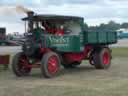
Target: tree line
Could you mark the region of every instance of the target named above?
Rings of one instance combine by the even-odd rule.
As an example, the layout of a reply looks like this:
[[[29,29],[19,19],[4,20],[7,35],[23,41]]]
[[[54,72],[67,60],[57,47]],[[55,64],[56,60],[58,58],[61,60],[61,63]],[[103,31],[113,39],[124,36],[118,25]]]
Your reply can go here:
[[[126,22],[121,24],[117,23],[114,21],[110,21],[106,24],[103,23],[98,26],[88,26],[86,22],[84,25],[84,29],[87,31],[94,32],[108,32],[112,31],[112,32],[120,29],[121,28],[128,28],[128,23]]]

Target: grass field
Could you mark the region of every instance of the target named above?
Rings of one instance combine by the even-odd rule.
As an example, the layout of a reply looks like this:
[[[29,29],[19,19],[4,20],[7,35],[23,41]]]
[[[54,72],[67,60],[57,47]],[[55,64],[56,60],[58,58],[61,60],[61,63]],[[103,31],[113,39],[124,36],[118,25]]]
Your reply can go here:
[[[128,47],[123,47],[119,48],[112,48],[112,53],[113,57],[128,57]]]
[[[113,58],[111,67],[107,70],[97,70],[92,66],[87,63],[89,62],[83,62],[80,67],[73,69],[62,69],[61,72],[60,76],[56,77],[57,78],[48,79],[42,78],[40,75],[40,71],[37,70],[33,71],[29,77],[25,77],[19,78],[15,77],[12,73],[11,70],[7,71],[1,71],[0,74],[0,96],[128,96],[128,48],[114,48],[112,49],[113,53]]]

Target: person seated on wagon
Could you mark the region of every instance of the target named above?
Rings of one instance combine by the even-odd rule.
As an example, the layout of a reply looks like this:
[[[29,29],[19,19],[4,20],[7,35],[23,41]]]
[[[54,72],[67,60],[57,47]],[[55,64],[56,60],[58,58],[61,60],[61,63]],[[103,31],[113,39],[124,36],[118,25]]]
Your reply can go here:
[[[45,29],[48,33],[52,34],[55,34],[56,31],[53,24],[49,22],[42,22],[42,27],[43,25]]]
[[[60,36],[64,35],[64,26],[62,25],[60,25],[58,29],[57,29],[55,34]]]

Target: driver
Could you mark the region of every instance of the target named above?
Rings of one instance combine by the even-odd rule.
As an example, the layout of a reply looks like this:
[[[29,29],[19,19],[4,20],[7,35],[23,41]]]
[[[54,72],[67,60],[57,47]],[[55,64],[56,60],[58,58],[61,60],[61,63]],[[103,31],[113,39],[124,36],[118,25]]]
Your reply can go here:
[[[53,34],[55,34],[55,30],[56,31],[53,24],[49,22],[42,22],[42,25],[48,33]]]
[[[43,22],[39,22],[41,23],[39,24],[41,29],[43,30],[47,30],[46,29],[44,25]]]

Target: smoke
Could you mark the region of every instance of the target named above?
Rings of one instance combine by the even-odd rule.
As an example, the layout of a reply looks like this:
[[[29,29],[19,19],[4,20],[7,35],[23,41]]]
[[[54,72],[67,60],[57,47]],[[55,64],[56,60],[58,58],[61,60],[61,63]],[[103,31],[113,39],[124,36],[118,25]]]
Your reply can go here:
[[[13,6],[0,6],[0,16],[4,16],[17,15],[16,10],[15,12],[15,7]]]
[[[21,5],[16,5],[16,8],[17,12],[22,12],[27,14],[29,12],[33,10],[31,10],[26,8]]]
[[[9,5],[0,5],[0,27],[6,27],[7,31],[7,33],[15,32],[19,32],[23,33],[24,31],[24,25],[22,24],[24,24],[21,20],[21,18],[25,17],[27,15],[26,12],[31,10],[25,8],[20,5],[15,5],[17,6],[13,5],[15,6]]]
[[[17,16],[21,15],[25,15],[27,12],[32,11],[28,9],[23,7],[22,5],[17,5],[15,6],[0,6],[0,16],[16,16],[19,15]]]

